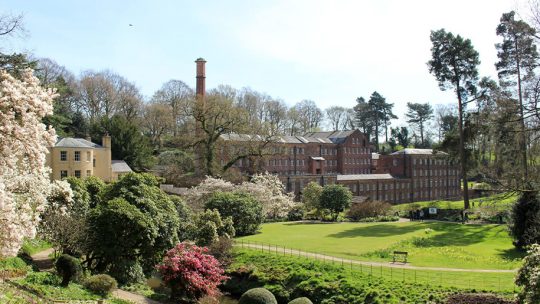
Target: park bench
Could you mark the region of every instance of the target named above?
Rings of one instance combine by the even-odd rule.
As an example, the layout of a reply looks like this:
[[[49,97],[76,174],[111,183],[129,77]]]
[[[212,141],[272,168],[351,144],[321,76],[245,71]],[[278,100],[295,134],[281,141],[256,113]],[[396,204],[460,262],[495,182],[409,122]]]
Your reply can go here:
[[[393,263],[395,263],[397,259],[397,258],[402,257],[402,261],[400,262],[407,263],[407,260],[408,252],[402,251],[394,251],[393,254]]]

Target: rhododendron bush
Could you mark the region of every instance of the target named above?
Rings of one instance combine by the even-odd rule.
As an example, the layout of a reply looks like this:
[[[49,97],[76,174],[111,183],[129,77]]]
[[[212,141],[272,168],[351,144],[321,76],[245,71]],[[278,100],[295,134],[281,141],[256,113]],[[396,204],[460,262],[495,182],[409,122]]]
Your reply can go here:
[[[178,244],[166,253],[162,263],[155,266],[162,276],[163,280],[171,289],[171,298],[187,301],[195,301],[205,296],[215,296],[219,294],[218,286],[227,278],[218,260],[211,255],[207,254],[208,250],[206,247],[199,247],[189,243],[184,242]]]
[[[21,76],[21,80],[16,79],[5,71],[0,70],[0,234],[0,257],[16,255],[25,237],[34,238],[40,214],[46,204],[48,195],[51,190],[51,184],[49,178],[49,171],[45,164],[47,148],[55,143],[56,138],[54,130],[46,127],[42,122],[42,118],[53,113],[53,104],[54,92],[40,87],[38,79],[32,75],[32,70],[25,70]]]
[[[253,196],[262,206],[264,215],[268,218],[274,218],[285,217],[290,210],[295,207],[292,193],[285,193],[283,184],[276,175],[266,173],[264,174],[255,174],[249,182],[245,182],[239,185],[235,185],[227,181],[218,178],[208,177],[197,186],[189,189],[186,194],[188,202],[196,209],[202,209],[202,207],[215,192],[244,192]]]

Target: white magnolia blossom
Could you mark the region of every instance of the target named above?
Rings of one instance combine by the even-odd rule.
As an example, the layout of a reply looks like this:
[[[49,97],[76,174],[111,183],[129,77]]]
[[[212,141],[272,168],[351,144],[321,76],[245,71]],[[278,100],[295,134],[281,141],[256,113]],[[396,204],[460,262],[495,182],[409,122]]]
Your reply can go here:
[[[218,178],[208,177],[198,185],[189,189],[186,194],[186,198],[189,204],[195,208],[200,210],[208,199],[216,192],[224,192],[241,191],[251,194],[255,199],[261,203],[265,216],[269,218],[284,217],[296,205],[294,201],[292,193],[285,193],[284,184],[279,180],[278,175],[266,174],[257,174],[253,176],[251,181],[236,185]]]
[[[249,193],[258,201],[262,204],[264,214],[269,218],[285,217],[290,210],[296,205],[293,199],[293,193],[285,193],[285,187],[277,175],[265,173],[266,174],[255,174],[250,182],[245,182],[238,186],[238,190]]]
[[[39,86],[39,80],[33,76],[31,70],[25,70],[21,76],[21,80],[16,79],[5,71],[0,70],[0,236],[0,257],[16,255],[23,242],[23,237],[34,238],[36,231],[36,227],[39,221],[39,216],[46,204],[48,195],[51,189],[49,174],[50,169],[45,166],[47,148],[55,143],[56,137],[54,129],[48,128],[41,122],[42,118],[53,113],[53,100],[55,96],[54,91],[45,89]]]

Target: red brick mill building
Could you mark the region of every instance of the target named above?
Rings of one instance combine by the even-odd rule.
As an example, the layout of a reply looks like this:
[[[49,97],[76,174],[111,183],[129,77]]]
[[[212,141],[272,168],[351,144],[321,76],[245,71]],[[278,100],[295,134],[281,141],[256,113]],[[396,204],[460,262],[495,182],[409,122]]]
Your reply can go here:
[[[313,181],[322,185],[338,183],[348,187],[355,196],[397,204],[408,202],[441,199],[457,199],[460,195],[459,173],[457,165],[452,165],[443,152],[435,152],[430,149],[406,149],[387,155],[372,154],[372,146],[363,133],[358,130],[350,131],[320,132],[307,133],[302,136],[275,136],[266,147],[267,154],[254,160],[243,159],[236,162],[233,167],[243,174],[266,171],[278,175],[283,182],[287,191],[300,194],[304,186]],[[229,134],[221,137],[223,143],[218,156],[223,164],[228,161],[228,157],[245,142],[263,140],[260,136]]]
[[[395,203],[441,199],[456,199],[460,197],[459,170],[457,166],[451,163],[443,152],[435,152],[430,149],[406,149],[387,155],[372,154],[373,147],[366,135],[358,130],[322,132],[307,133],[302,136],[275,136],[268,141],[259,135],[233,134],[222,135],[218,158],[223,164],[229,161],[231,155],[235,155],[238,149],[246,149],[246,143],[265,142],[264,157],[241,159],[235,162],[234,168],[243,174],[251,174],[257,172],[267,172],[277,174],[285,185],[287,191],[300,194],[304,186],[313,181],[322,185],[338,183],[346,186],[358,197]],[[205,100],[206,60],[199,58],[196,62],[196,91],[197,101],[203,104]]]

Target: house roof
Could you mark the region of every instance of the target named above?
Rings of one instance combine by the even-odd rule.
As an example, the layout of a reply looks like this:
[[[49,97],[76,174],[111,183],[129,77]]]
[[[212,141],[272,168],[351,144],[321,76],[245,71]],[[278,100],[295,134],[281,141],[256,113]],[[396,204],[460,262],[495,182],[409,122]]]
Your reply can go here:
[[[432,149],[421,149],[411,148],[407,148],[399,151],[397,151],[391,154],[392,155],[398,155],[402,154],[411,155],[431,155],[435,154],[440,155],[447,155],[447,153],[441,151],[437,151]]]
[[[68,137],[64,138],[58,138],[57,143],[56,141],[55,147],[77,148],[102,148],[102,146],[82,138],[73,138]]]
[[[321,138],[301,136],[275,136],[268,139],[272,142],[279,143],[291,143],[295,144],[310,143],[314,142],[315,143],[328,143],[330,144],[334,142],[327,138]],[[224,134],[220,135],[220,139],[228,141],[242,141],[246,142],[251,141],[262,141],[266,139],[263,136],[257,135],[241,134],[231,133],[229,134]]]
[[[316,132],[312,132],[304,134],[305,137],[309,137],[320,138],[328,139],[333,143],[339,144],[340,143],[344,142],[348,136],[352,135],[355,131],[356,130],[345,130],[343,131],[336,131]]]
[[[131,168],[129,166],[125,161],[121,160],[112,160],[111,163],[112,168],[112,172],[124,173],[125,172],[132,172]]]
[[[337,175],[337,181],[345,181],[366,180],[372,180],[379,179],[377,180],[386,179],[395,179],[389,174],[359,174],[357,175]]]

